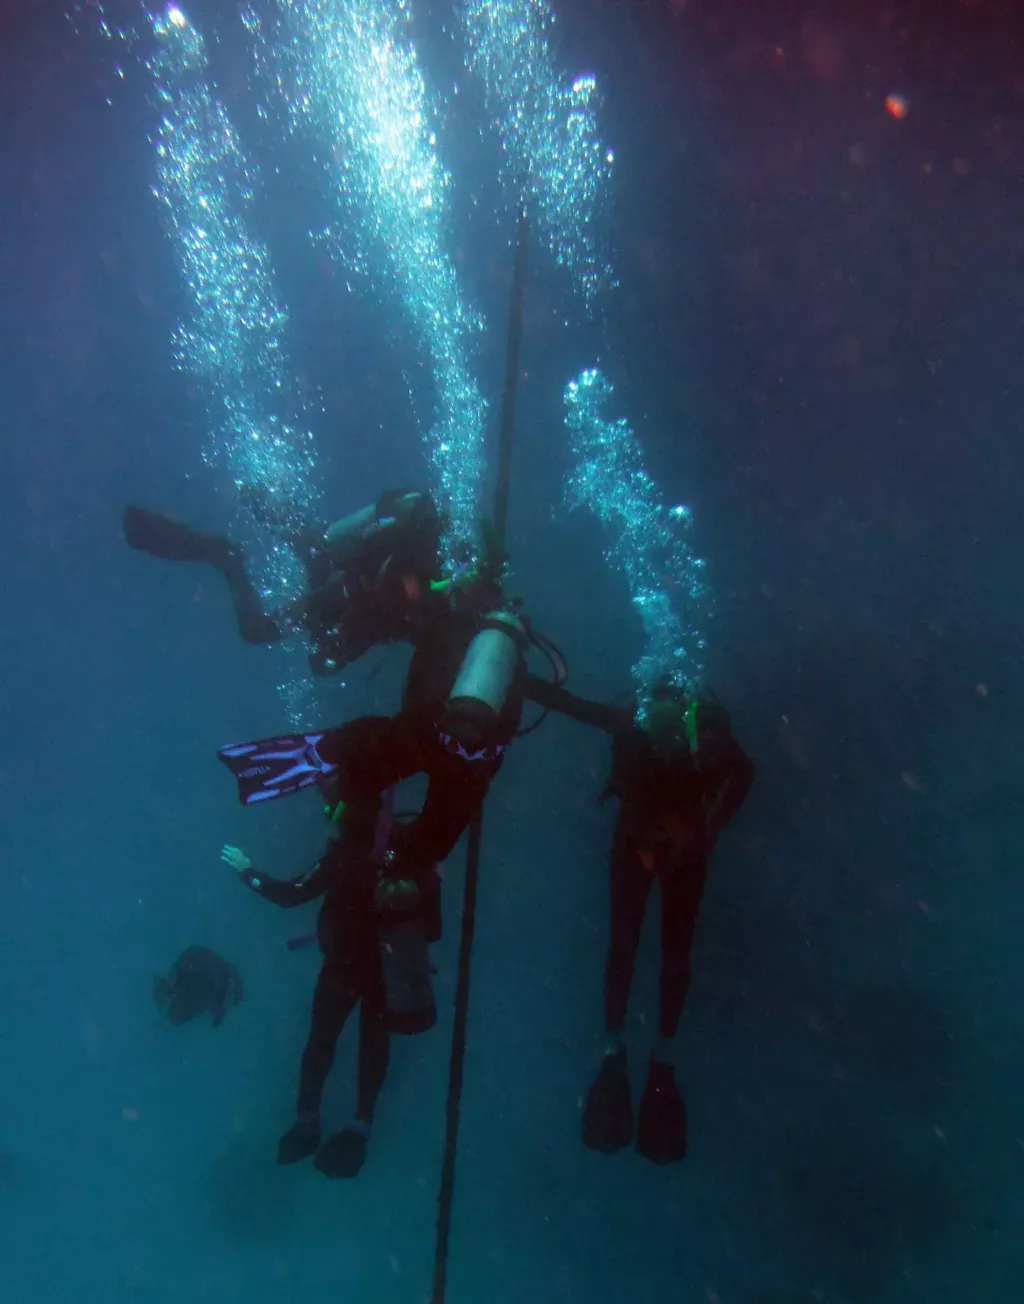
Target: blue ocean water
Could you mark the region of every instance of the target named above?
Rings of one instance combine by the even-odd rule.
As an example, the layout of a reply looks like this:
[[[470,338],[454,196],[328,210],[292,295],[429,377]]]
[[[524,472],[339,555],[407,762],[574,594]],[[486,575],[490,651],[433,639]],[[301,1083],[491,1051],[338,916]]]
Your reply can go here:
[[[595,803],[607,770],[606,742],[556,718],[514,747],[487,804],[448,1299],[607,1304],[625,1297],[753,1304],[1014,1300],[1024,1283],[1019,1237],[1024,1159],[1017,863],[1021,719],[1019,319],[1022,101],[1010,7],[614,3],[560,8],[566,66],[597,74],[605,93],[602,124],[617,153],[613,229],[619,281],[601,344],[620,371],[618,392],[667,500],[691,505],[713,595],[707,670],[758,770],[751,798],[717,849],[697,939],[679,1062],[692,1128],[686,1164],[659,1170],[629,1151],[607,1159],[579,1145],[581,1102],[599,1059],[610,810]],[[436,950],[440,1025],[424,1038],[396,1040],[366,1168],[351,1185],[273,1164],[277,1138],[289,1122],[317,960],[285,943],[308,926],[243,892],[216,854],[229,841],[275,872],[296,872],[318,854],[324,825],[313,798],[245,812],[214,755],[220,743],[284,729],[276,652],[241,645],[219,583],[130,553],[119,532],[124,503],[138,501],[216,529],[231,521],[232,486],[202,463],[205,411],[194,386],[172,366],[170,337],[189,307],[152,194],[154,114],[140,79],[113,74],[109,55],[52,7],[0,18],[0,516],[5,614],[0,630],[0,930],[0,1250],[5,1301],[422,1301],[430,1297],[464,848],[446,868],[446,937]],[[346,511],[427,472],[404,374],[416,364],[395,314],[358,292],[306,233],[324,214],[317,176],[297,146],[256,114],[247,86],[251,50],[231,4],[194,13],[217,37],[214,72],[266,183],[259,219],[287,305],[296,380],[320,405],[314,424],[326,500]],[[598,525],[565,509],[562,387],[593,341],[566,328],[555,273],[537,268],[528,283],[509,544],[533,621],[565,649],[577,692],[607,698],[625,688],[642,643],[624,581],[605,567]],[[481,349],[481,383],[498,405],[511,255],[469,109],[445,137],[459,263],[490,324]],[[240,967],[247,995],[221,1026],[170,1027],[153,1008],[152,981],[190,943],[209,945]],[[392,707],[405,663],[397,648],[314,690],[325,723]],[[629,1048],[639,1074],[656,1020],[657,915],[650,912],[630,1011]],[[459,47],[423,9],[423,65],[442,89],[457,75]],[[328,1093],[328,1115],[341,1124],[352,1110],[352,1030],[347,1030]]]

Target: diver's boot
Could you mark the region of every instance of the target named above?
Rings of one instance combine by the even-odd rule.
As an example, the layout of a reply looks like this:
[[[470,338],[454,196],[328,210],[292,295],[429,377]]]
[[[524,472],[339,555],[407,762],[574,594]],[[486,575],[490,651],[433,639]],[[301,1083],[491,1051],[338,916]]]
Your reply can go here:
[[[647,1082],[642,1097],[639,1111],[636,1146],[637,1152],[654,1163],[665,1164],[683,1160],[687,1150],[687,1121],[685,1103],[675,1080],[673,1066],[652,1058]]]
[[[321,1136],[321,1128],[319,1115],[301,1115],[296,1122],[281,1138],[278,1146],[277,1161],[279,1165],[284,1165],[296,1163],[316,1153],[320,1146]]]
[[[370,1124],[356,1120],[350,1127],[329,1136],[317,1152],[313,1165],[328,1178],[352,1178],[358,1174],[365,1160],[370,1133]]]
[[[613,1153],[628,1145],[634,1128],[625,1050],[619,1050],[606,1055],[599,1071],[589,1090],[583,1115],[582,1140],[586,1147],[606,1153]]]

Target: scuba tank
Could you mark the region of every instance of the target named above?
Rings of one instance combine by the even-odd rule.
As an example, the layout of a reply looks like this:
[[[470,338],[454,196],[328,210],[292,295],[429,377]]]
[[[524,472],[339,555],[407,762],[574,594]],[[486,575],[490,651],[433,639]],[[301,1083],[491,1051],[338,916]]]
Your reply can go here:
[[[403,534],[415,533],[436,520],[436,512],[429,497],[423,493],[394,490],[385,492],[376,502],[334,522],[325,533],[325,546],[335,565],[343,570],[375,571],[388,555]]]
[[[334,522],[328,529],[325,535],[326,547],[335,565],[345,568],[360,555],[372,537],[394,521],[390,517],[381,522],[376,502]]]
[[[437,1022],[437,1011],[431,980],[431,971],[423,918],[418,903],[413,909],[396,914],[385,912],[378,915],[377,938],[385,991],[385,1025],[389,1033],[412,1035],[426,1031]],[[388,864],[386,850],[394,819],[394,788],[390,788],[383,796],[371,858],[376,863]]]
[[[406,915],[393,922],[382,917],[378,929],[378,941],[385,988],[385,1026],[390,1033],[412,1035],[426,1031],[437,1022],[437,1011],[431,980],[430,964],[423,920],[418,916]]]
[[[485,747],[497,731],[528,641],[524,626],[512,611],[495,609],[482,617],[478,631],[468,646],[447,701],[445,712],[445,730],[464,750],[475,751]]]
[[[324,533],[319,548],[306,562],[311,591],[297,604],[298,620],[311,636],[310,667],[315,675],[330,675],[359,658],[375,644],[407,637],[419,613],[419,587],[436,569],[441,523],[432,499],[425,493],[389,489],[375,502],[334,522]]]

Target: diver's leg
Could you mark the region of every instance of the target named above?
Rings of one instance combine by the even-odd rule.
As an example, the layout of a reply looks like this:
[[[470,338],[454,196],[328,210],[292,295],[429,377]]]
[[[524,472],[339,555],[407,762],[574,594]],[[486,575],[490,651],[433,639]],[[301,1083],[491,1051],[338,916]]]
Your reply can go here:
[[[172,519],[131,504],[124,510],[123,525],[126,541],[134,549],[165,560],[213,565],[223,573],[227,582],[241,636],[247,642],[255,644],[271,643],[281,638],[282,633],[276,622],[263,611],[261,599],[248,577],[242,553],[226,536],[199,531]]]
[[[319,754],[325,762],[336,767],[334,778],[340,797],[347,802],[364,803],[385,791],[396,783],[425,768],[424,759],[413,734],[402,717],[367,716],[356,719],[326,733],[319,744]]]
[[[615,831],[609,862],[609,902],[610,934],[605,970],[604,1005],[609,1054],[620,1049],[638,948],[651,878],[640,860],[634,840],[623,831],[621,824]]]
[[[360,1015],[357,1079],[357,1106],[354,1120],[351,1125],[327,1138],[317,1153],[315,1166],[327,1176],[334,1178],[355,1177],[365,1161],[377,1101],[387,1073],[389,1058],[389,1037],[386,1021],[386,1004],[375,923],[368,919],[368,945],[362,965],[364,982]]]
[[[659,1039],[651,1055],[648,1078],[640,1103],[636,1145],[638,1152],[654,1162],[661,1164],[682,1161],[687,1151],[687,1119],[684,1099],[675,1079],[672,1049],[690,983],[690,957],[694,932],[707,871],[707,861],[690,858],[670,866],[661,874],[662,906]]]
[[[388,1070],[390,1041],[386,1020],[386,1005],[383,977],[378,954],[372,962],[373,973],[369,974],[361,1008],[356,1121],[369,1129],[373,1121],[376,1104]]]
[[[447,753],[438,741],[426,737],[419,744],[417,754],[422,758],[420,764],[428,773],[427,793],[419,816],[408,828],[400,846],[402,856],[412,868],[423,872],[447,859],[461,835],[478,815],[501,762],[480,760],[470,761]]]
[[[321,969],[313,1001],[310,1033],[302,1057],[296,1122],[279,1142],[278,1159],[279,1164],[293,1163],[314,1153],[320,1144],[320,1112],[323,1090],[333,1064],[337,1040],[359,997],[344,968],[328,958]]]
[[[322,968],[314,996],[310,1033],[303,1053],[298,1100],[298,1112],[301,1117],[319,1113],[324,1085],[332,1067],[338,1038],[359,997],[359,993],[345,968],[328,959]]]
[[[702,860],[689,860],[671,868],[661,876],[662,903],[659,1044],[655,1051],[655,1056],[668,1062],[671,1042],[675,1038],[688,991],[691,973],[690,958],[695,928],[707,873],[707,862]]]
[[[650,887],[650,878],[640,861],[635,843],[623,830],[621,818],[614,835],[609,864],[610,937],[605,969],[604,999],[607,1040],[603,1062],[588,1092],[583,1116],[583,1142],[589,1148],[611,1153],[628,1144],[632,1136],[633,1122],[626,1053],[622,1038],[646,902]]]
[[[318,748],[324,761],[337,767],[335,776],[340,797],[349,802],[364,803],[409,776],[421,772],[428,773],[428,790],[421,814],[395,842],[401,862],[414,874],[426,871],[446,859],[465,828],[477,814],[501,761],[470,761],[446,752],[434,727],[402,713],[396,717],[364,717],[325,734]]]
[[[277,642],[283,637],[283,631],[277,621],[264,611],[261,597],[249,578],[241,551],[232,546],[229,558],[221,567],[226,580],[234,609],[240,635],[245,642],[256,645],[262,645]]]

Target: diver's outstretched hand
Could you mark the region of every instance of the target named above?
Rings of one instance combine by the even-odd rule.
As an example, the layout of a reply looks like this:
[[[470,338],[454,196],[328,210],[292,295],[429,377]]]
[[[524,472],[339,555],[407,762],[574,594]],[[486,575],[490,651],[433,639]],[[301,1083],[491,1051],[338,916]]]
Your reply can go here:
[[[226,844],[221,850],[220,855],[221,860],[241,874],[252,868],[252,863],[242,850]]]

